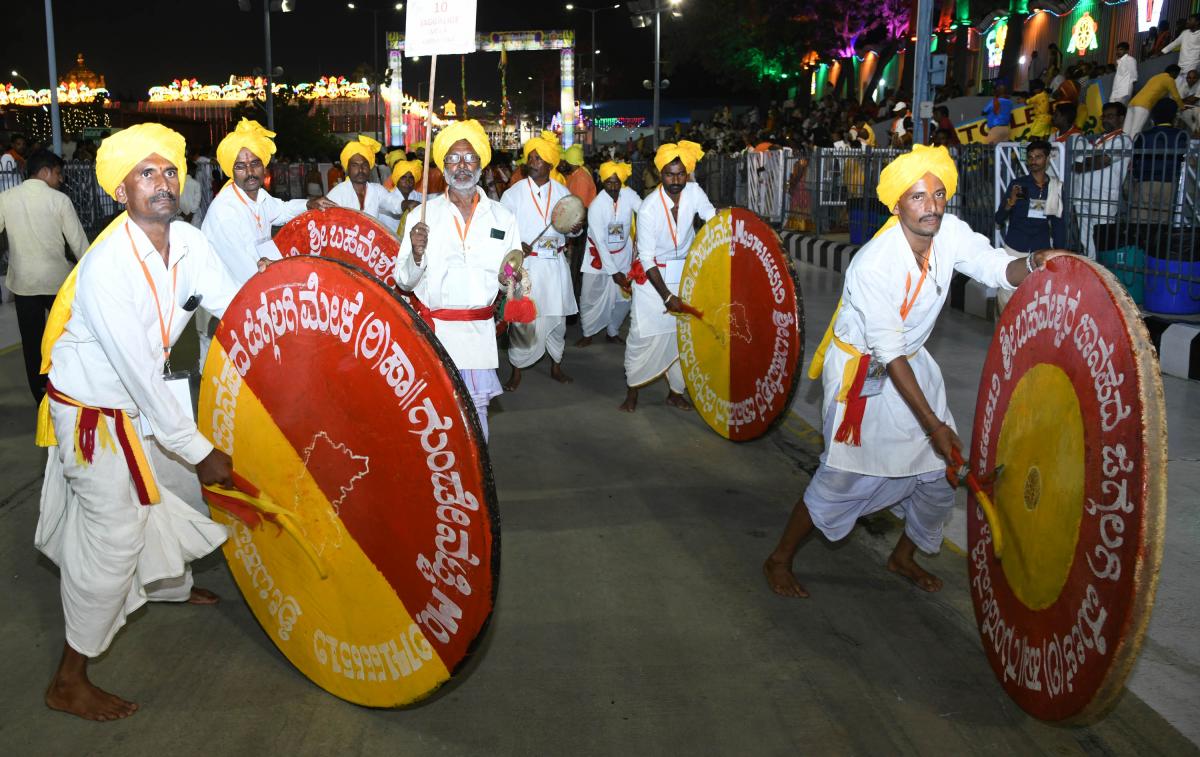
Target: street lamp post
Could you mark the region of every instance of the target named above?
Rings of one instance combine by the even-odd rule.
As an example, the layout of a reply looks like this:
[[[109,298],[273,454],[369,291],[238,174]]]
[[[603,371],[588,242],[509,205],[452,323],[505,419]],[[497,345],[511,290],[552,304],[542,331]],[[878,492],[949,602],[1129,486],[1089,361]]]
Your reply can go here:
[[[633,15],[632,21],[634,28],[643,28],[650,23],[649,14],[653,13],[653,22],[655,29],[655,43],[653,85],[653,109],[652,113],[653,129],[653,144],[656,150],[659,145],[660,104],[662,83],[661,76],[661,13],[668,10],[676,18],[682,14],[677,10],[682,0],[666,0],[666,5],[660,0],[641,0],[628,4]]]
[[[581,10],[590,14],[591,36],[589,89],[590,87],[589,102],[590,109],[594,110],[595,104],[596,53],[595,24],[597,12],[608,10],[616,10],[620,8],[620,3],[594,8],[582,8],[568,2],[565,7],[567,11]]]
[[[378,27],[378,19],[380,13],[386,12],[386,9],[374,7],[366,9],[373,15],[373,70],[375,78],[375,85],[373,95],[373,118],[375,127],[374,131],[377,141],[383,142],[382,129],[379,110],[382,93],[382,78],[380,67],[379,52],[380,48],[379,44],[380,38]],[[403,10],[405,4],[398,2],[392,5],[392,10],[399,12]],[[347,9],[352,11],[357,9],[356,2],[351,1],[346,4]]]
[[[274,69],[272,64],[271,51],[270,15],[272,11],[288,13],[295,9],[295,0],[263,0],[265,84],[265,106],[268,130],[274,131],[274,108],[273,87]],[[239,11],[248,12],[252,10],[251,0],[238,0]]]
[[[62,136],[60,110],[58,95],[58,82],[53,21],[52,0],[44,0],[46,26],[49,70],[49,86],[51,105],[51,120],[53,151],[60,156],[62,155]]]
[[[10,73],[12,77],[19,79],[24,82],[27,89],[32,89],[32,86],[29,81],[25,77],[21,75],[15,70],[11,70]]]

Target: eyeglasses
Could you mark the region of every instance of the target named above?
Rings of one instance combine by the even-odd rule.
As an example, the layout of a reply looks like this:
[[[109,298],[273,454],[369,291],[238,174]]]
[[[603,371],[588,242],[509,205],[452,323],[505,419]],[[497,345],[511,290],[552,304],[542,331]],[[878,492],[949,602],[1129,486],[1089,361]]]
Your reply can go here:
[[[455,166],[461,163],[465,163],[469,165],[478,165],[480,162],[480,156],[470,153],[466,154],[454,153],[448,153],[444,159],[444,164],[448,166]]]

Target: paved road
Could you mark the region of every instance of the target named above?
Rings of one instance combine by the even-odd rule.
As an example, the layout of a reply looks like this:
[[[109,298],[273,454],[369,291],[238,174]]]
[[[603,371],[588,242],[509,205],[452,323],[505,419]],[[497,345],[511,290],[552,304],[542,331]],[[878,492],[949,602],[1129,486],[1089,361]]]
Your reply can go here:
[[[559,386],[542,366],[527,374],[519,393],[500,398],[492,419],[492,451],[503,521],[502,575],[496,617],[472,669],[421,706],[405,711],[369,710],[336,700],[309,683],[276,651],[239,598],[222,559],[213,556],[198,565],[198,581],[226,598],[218,607],[155,606],[139,611],[92,671],[96,681],[143,704],[134,718],[115,724],[91,724],[45,710],[40,698],[62,645],[56,569],[32,548],[43,454],[31,445],[33,418],[17,352],[0,356],[0,666],[0,752],[17,755],[361,754],[580,755],[669,754],[729,755],[952,754],[1195,754],[1195,747],[1128,691],[1108,718],[1090,728],[1060,728],[1033,721],[1007,700],[987,665],[974,627],[963,558],[947,551],[927,563],[947,580],[943,593],[928,596],[882,569],[896,529],[885,519],[877,536],[861,528],[840,545],[810,541],[797,560],[814,598],[785,601],[767,591],[759,568],[814,463],[812,430],[793,421],[761,441],[736,445],[718,438],[694,416],[663,407],[664,386],[643,392],[642,406],[633,417],[615,411],[623,391],[620,349],[601,344],[566,355],[575,385]]]

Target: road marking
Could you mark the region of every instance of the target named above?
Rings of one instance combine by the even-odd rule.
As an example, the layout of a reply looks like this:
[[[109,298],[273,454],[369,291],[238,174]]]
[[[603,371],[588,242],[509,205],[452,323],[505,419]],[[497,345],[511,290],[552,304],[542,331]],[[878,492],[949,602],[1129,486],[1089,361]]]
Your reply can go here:
[[[19,342],[0,349],[0,356],[6,355],[17,350],[21,347],[21,342]]]

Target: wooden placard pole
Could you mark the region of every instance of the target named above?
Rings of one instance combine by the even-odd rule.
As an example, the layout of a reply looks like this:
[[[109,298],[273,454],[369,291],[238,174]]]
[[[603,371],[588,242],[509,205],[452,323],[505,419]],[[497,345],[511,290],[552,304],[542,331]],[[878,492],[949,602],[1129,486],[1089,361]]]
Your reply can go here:
[[[422,201],[420,222],[425,223],[430,156],[432,151],[431,137],[434,102],[434,89],[436,77],[437,55],[433,54],[431,58],[431,65],[429,89],[429,96],[425,132],[425,145],[422,178]]]

